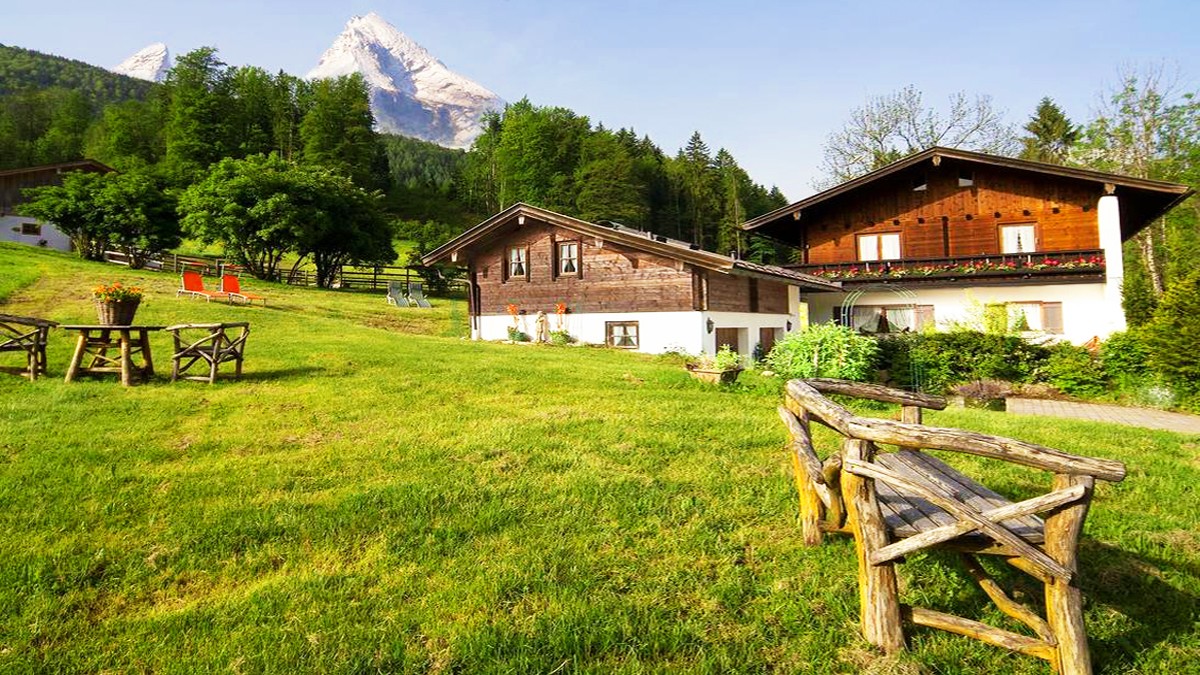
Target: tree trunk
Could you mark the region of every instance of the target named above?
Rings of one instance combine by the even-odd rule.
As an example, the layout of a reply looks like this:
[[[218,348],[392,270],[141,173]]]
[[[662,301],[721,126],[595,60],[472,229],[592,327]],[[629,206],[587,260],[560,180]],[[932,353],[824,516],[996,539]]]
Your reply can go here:
[[[1164,291],[1163,275],[1155,255],[1154,228],[1147,228],[1137,235],[1139,247],[1156,297],[1161,296]]]

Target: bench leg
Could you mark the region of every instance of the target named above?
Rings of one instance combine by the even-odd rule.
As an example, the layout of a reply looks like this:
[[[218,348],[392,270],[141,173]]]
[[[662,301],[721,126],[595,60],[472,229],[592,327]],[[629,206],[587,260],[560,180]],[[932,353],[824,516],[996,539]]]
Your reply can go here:
[[[1075,577],[1070,584],[1055,580],[1045,586],[1047,621],[1058,643],[1055,671],[1061,675],[1091,675],[1092,668],[1082,609],[1082,595]],[[1082,484],[1088,489],[1084,498],[1049,514],[1045,520],[1045,541],[1046,553],[1072,572],[1077,572],[1078,543],[1089,506],[1094,481],[1092,477],[1057,474],[1053,482],[1053,490],[1059,490]]]
[[[890,654],[905,649],[895,564],[891,562],[879,565],[870,564],[869,557],[872,552],[887,545],[886,529],[871,480],[845,472],[840,480],[849,523],[854,533],[859,572],[858,576],[862,631],[867,641]],[[869,462],[874,450],[867,441],[846,439],[843,446],[845,458]]]

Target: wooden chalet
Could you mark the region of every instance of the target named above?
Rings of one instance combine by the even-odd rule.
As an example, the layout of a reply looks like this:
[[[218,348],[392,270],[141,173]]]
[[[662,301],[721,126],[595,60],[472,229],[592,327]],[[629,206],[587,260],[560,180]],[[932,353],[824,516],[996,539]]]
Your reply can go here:
[[[0,171],[0,240],[44,246],[66,251],[71,249],[70,239],[50,223],[44,223],[32,218],[17,215],[17,207],[24,199],[22,191],[28,188],[60,184],[63,174],[74,171],[105,173],[112,172],[113,169],[95,160],[86,159],[78,161]]]
[[[814,321],[833,320],[869,332],[893,332],[929,326],[1004,321],[1012,329],[1048,334],[1079,342],[1125,328],[1119,290],[1123,279],[1122,243],[1192,194],[1188,186],[945,148],[934,147],[743,224],[744,229],[784,242],[798,250],[797,271],[842,282],[842,290],[813,294],[809,313]]]
[[[780,336],[801,326],[797,317],[803,296],[815,290],[838,291],[841,284],[794,270],[758,264],[703,250],[694,245],[606,221],[591,223],[526,204],[517,204],[471,228],[423,258],[426,265],[447,262],[468,267],[472,337],[490,340],[508,339],[510,328],[537,337],[537,313],[545,313],[549,331],[564,331],[579,341],[652,352],[679,350],[691,353],[712,352],[725,343],[748,357],[757,347],[767,351]]]

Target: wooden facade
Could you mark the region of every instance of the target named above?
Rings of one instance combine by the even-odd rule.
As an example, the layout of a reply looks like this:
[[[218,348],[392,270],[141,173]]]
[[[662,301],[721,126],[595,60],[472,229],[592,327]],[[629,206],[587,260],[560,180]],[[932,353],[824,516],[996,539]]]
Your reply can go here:
[[[28,188],[60,184],[64,173],[79,171],[106,173],[114,170],[95,160],[80,161],[0,171],[0,216],[15,214],[17,205],[25,200],[21,191]]]
[[[900,259],[922,259],[996,255],[1002,254],[1001,227],[1008,225],[1033,225],[1035,234],[1035,251],[1074,251],[1100,248],[1096,206],[1104,188],[1065,178],[1041,178],[999,167],[976,167],[946,160],[939,166],[918,167],[888,177],[843,198],[823,203],[802,214],[799,245],[806,265],[859,261],[859,236],[866,234],[900,234]]]
[[[746,223],[743,228],[766,235],[796,247],[803,265],[824,265],[873,260],[861,250],[886,237],[891,248],[874,259],[909,261],[1005,255],[1002,231],[1006,226],[1030,226],[1034,234],[1032,252],[1091,252],[1101,248],[1098,205],[1103,195],[1115,195],[1119,201],[1121,239],[1126,240],[1192,193],[1187,186],[942,148],[933,148]]]
[[[489,240],[470,256],[469,271],[475,288],[479,314],[504,314],[511,303],[528,312],[554,312],[557,303],[566,303],[572,312],[590,313],[712,311],[767,313],[788,313],[788,290],[784,283],[705,270],[679,259],[588,236],[530,217],[521,225],[514,224],[509,231]],[[579,271],[573,274],[559,274],[556,252],[560,243],[578,243]],[[506,273],[507,255],[513,247],[526,251],[527,274],[513,278]]]

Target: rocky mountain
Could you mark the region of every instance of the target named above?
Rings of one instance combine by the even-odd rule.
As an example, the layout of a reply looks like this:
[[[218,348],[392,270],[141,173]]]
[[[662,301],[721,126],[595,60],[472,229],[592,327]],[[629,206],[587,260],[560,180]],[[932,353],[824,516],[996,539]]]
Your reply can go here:
[[[370,87],[372,107],[379,131],[413,137],[454,148],[467,148],[482,131],[481,118],[487,110],[503,110],[505,102],[493,92],[448,68],[425,49],[376,14],[352,17],[342,32],[308,75],[310,79],[336,77],[357,72],[362,74]]]
[[[149,45],[126,59],[120,64],[112,68],[112,72],[154,82],[162,82],[165,78],[172,65],[170,54],[166,45],[160,42]]]

